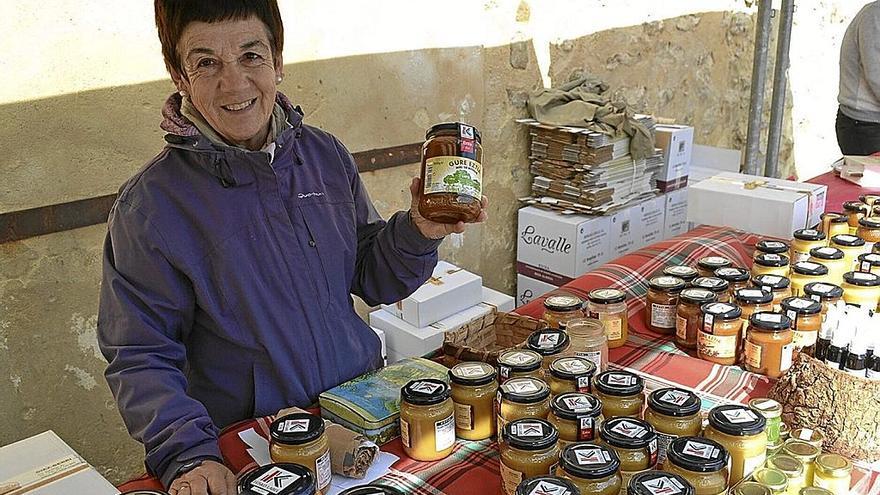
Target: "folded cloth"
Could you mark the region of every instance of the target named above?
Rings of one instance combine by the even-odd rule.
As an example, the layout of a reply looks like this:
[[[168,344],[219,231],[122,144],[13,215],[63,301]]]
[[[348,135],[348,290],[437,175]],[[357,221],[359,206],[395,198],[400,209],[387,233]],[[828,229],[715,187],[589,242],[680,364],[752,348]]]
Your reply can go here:
[[[375,443],[358,433],[329,421],[325,420],[325,431],[330,445],[331,469],[334,474],[356,479],[363,479],[366,475],[367,471],[376,458],[379,452],[379,448]],[[279,411],[276,418],[291,414],[308,412],[300,409],[293,407]]]

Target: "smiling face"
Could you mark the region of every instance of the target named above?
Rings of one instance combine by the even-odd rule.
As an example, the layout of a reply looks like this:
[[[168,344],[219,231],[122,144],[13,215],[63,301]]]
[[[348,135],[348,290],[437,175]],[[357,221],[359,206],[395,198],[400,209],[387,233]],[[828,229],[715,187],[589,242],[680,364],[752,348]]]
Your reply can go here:
[[[212,127],[229,143],[253,150],[261,149],[265,145],[276,94],[276,78],[281,76],[282,61],[279,57],[273,57],[268,32],[264,24],[254,16],[245,20],[229,20],[211,23],[193,22],[186,27],[179,40],[179,51],[186,78],[172,70],[172,76],[179,89],[187,92],[192,103]]]

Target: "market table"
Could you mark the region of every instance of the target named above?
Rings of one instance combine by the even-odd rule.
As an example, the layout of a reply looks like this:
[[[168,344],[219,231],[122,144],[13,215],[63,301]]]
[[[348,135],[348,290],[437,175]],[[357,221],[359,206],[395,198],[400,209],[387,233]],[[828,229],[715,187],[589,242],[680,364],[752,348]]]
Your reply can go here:
[[[823,184],[829,187],[826,197],[826,211],[842,211],[842,204],[846,201],[857,200],[860,194],[875,194],[880,193],[880,188],[872,188],[862,187],[856,184],[841,178],[833,171],[828,172],[805,182],[816,184]]]

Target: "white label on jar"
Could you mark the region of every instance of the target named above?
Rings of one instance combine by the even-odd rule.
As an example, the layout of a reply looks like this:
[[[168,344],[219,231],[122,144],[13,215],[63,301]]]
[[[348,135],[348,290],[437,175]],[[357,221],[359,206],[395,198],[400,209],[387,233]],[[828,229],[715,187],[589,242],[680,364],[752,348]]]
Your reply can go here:
[[[307,432],[309,425],[311,421],[308,419],[301,419],[297,420],[286,420],[281,423],[280,433],[284,433]]]
[[[789,305],[797,309],[805,309],[814,305],[813,301],[803,298],[798,298],[790,301]]]
[[[590,410],[591,406],[590,402],[586,397],[582,396],[573,396],[569,397],[564,397],[560,400],[568,407],[568,409],[576,413],[585,412]]]
[[[504,492],[508,495],[514,495],[517,487],[523,480],[523,473],[512,469],[506,466],[503,461],[500,464],[501,475],[504,487]]]
[[[595,439],[594,421],[592,417],[586,416],[588,417],[580,417],[578,421],[579,425],[578,434],[578,441],[590,441]]]
[[[708,333],[712,333],[713,329],[714,321],[714,315],[709,313],[705,313],[703,319],[703,323],[702,332]]]
[[[504,387],[510,392],[518,394],[529,393],[536,392],[540,390],[539,386],[535,382],[531,380],[524,380],[520,381],[513,381],[505,383]]]
[[[723,411],[720,413],[731,423],[737,424],[751,422],[757,419],[756,415],[748,409],[744,408],[735,409]]]
[[[704,459],[713,459],[717,457],[719,453],[719,449],[711,445],[696,441],[692,441],[688,440],[685,445],[683,450],[683,454]]]
[[[664,477],[657,478],[641,482],[642,485],[653,495],[675,495],[683,493],[684,487],[679,481],[671,477],[664,476]]]
[[[400,421],[400,426],[401,440],[402,444],[406,447],[411,448],[412,446],[410,442],[409,429],[409,425],[407,421],[401,418]]]
[[[511,354],[504,356],[504,361],[514,365],[521,365],[529,363],[535,361],[534,356],[523,352],[516,352]]]
[[[576,359],[568,359],[559,363],[557,366],[563,370],[573,374],[585,373],[589,371],[588,367],[581,361]]]
[[[737,292],[741,297],[752,298],[762,297],[765,293],[761,290],[757,289],[742,289]]]
[[[423,393],[427,395],[432,395],[439,390],[443,388],[443,385],[427,382],[417,382],[411,386],[411,391],[416,392]]]
[[[660,401],[672,404],[678,406],[680,406],[686,402],[690,398],[690,394],[682,391],[671,390],[664,393],[659,399]]]
[[[795,264],[807,261],[808,260],[810,256],[809,252],[795,251],[794,252],[794,256],[792,260],[791,261],[795,263]]]
[[[774,275],[766,275],[761,278],[761,279],[764,284],[771,285],[775,285],[782,281],[782,277]]]
[[[765,463],[766,459],[766,452],[763,452],[757,456],[749,458],[745,458],[743,461],[743,477],[747,477],[757,469],[761,467]]]
[[[780,366],[780,371],[785,371],[789,369],[792,364],[793,356],[794,344],[788,344],[782,347]]]
[[[316,459],[315,471],[317,475],[317,486],[318,490],[322,490],[330,484],[332,476],[331,465],[331,456],[329,448],[325,453]]]
[[[754,369],[760,369],[762,361],[762,347],[753,343],[749,341],[745,341],[745,347],[746,365]]]
[[[851,277],[857,280],[862,280],[866,281],[870,280],[874,280],[878,277],[877,276],[870,273],[858,272],[853,272]]]
[[[787,317],[788,316],[792,321],[794,326],[795,325],[796,327],[797,321],[797,312],[794,310],[789,310],[785,312]]]
[[[873,369],[867,369],[866,372],[866,377],[869,379],[876,380],[880,380],[880,372],[872,370]]]
[[[647,431],[646,428],[634,423],[627,421],[621,421],[615,425],[610,430],[630,438],[642,438]]]
[[[835,240],[841,241],[845,243],[851,243],[856,242],[859,238],[855,236],[845,235],[836,235],[838,236],[833,236],[837,239]]]
[[[698,333],[698,354],[702,356],[721,358],[735,358],[738,340],[738,335],[724,336],[713,335],[702,331]]]
[[[720,265],[724,265],[730,262],[725,258],[717,256],[710,256],[700,259],[705,264]]]
[[[586,351],[576,352],[575,355],[582,358],[589,360],[595,364],[597,370],[603,370],[602,355],[601,349],[600,351]]]
[[[680,316],[676,316],[676,335],[678,339],[683,341],[686,340],[687,330],[687,318]]]
[[[572,495],[569,489],[563,486],[547,481],[540,481],[532,491],[527,495]]]
[[[499,373],[502,380],[504,380],[509,379],[511,370],[509,366],[503,365],[499,365]]]
[[[611,458],[608,452],[601,449],[589,448],[575,449],[576,462],[580,465],[588,466],[587,465],[605,464],[611,462]]]
[[[538,347],[543,349],[547,348],[551,348],[557,346],[560,340],[561,335],[557,333],[544,333],[539,336],[538,343]]]
[[[816,283],[811,286],[812,291],[821,294],[827,294],[834,289],[834,286],[826,284],[820,283]]]
[[[435,443],[436,451],[440,452],[453,446],[455,441],[455,415],[454,414],[446,418],[435,423]]]
[[[764,245],[768,248],[772,248],[770,249],[777,248],[785,248],[786,246],[784,243],[780,242],[772,241],[768,241],[770,242],[765,242]]]
[[[670,435],[668,435],[657,431],[657,464],[661,465],[665,463],[667,456],[667,451],[670,443],[678,437]]]
[[[617,386],[628,386],[632,385],[636,383],[636,377],[627,375],[612,373],[607,375],[606,376],[608,385]]]
[[[775,323],[781,323],[783,315],[776,313],[760,313],[755,316],[755,319],[758,321],[770,322]]]
[[[794,334],[792,343],[796,348],[801,349],[812,346],[816,343],[818,336],[818,331],[802,331],[796,330],[792,333]]]
[[[779,255],[777,254],[764,254],[763,259],[770,261],[780,261],[781,259]]]
[[[799,437],[801,440],[808,441],[812,439],[813,434],[813,430],[808,428],[803,428],[800,433]]]
[[[604,324],[608,341],[620,340],[622,336],[622,319],[615,313],[605,313],[601,312],[597,314],[599,320]]]
[[[516,436],[525,437],[544,437],[544,429],[542,423],[530,422],[524,422],[516,424],[513,432]]]
[[[872,265],[871,263],[867,261],[863,261],[860,266],[859,271],[864,272],[866,272],[870,273],[871,271]]]
[[[650,317],[651,319],[651,325],[655,327],[668,329],[675,328],[676,305],[665,305],[653,303],[651,305]]]
[[[588,393],[590,390],[590,376],[582,376],[577,378],[577,388],[579,392],[584,393]]]
[[[453,193],[478,198],[482,197],[482,165],[478,161],[468,158],[456,156],[438,156],[425,159],[424,194],[443,193]]]
[[[856,370],[850,369],[845,367],[843,371],[852,376],[861,377],[866,377],[866,370],[864,369]]]
[[[836,248],[828,247],[821,247],[815,250],[819,253],[827,256],[833,255],[838,251]]]
[[[482,366],[474,364],[455,367],[454,371],[455,375],[466,378],[483,376],[487,373]]]
[[[473,423],[472,406],[467,404],[454,403],[455,409],[455,427],[461,430],[473,430]]]
[[[251,488],[258,488],[263,490],[267,493],[278,494],[282,492],[288,487],[298,480],[300,476],[296,474],[279,467],[273,467],[262,476],[250,482]]]

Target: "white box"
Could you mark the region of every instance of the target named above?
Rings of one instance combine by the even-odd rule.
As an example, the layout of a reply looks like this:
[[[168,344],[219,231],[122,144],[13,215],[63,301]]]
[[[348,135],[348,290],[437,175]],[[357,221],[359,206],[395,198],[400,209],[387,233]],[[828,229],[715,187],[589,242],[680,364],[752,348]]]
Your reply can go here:
[[[638,230],[638,237],[635,247],[637,249],[664,240],[666,197],[661,195],[643,202],[633,208],[634,214],[638,214],[637,226]]]
[[[686,125],[663,124],[655,126],[655,140],[656,146],[664,150],[664,164],[657,176],[658,187],[663,191],[670,190],[666,186],[682,182],[679,180],[688,177],[693,147],[694,128]]]
[[[512,312],[515,308],[515,299],[511,296],[484,286],[482,289],[482,301],[484,304],[488,304],[495,307],[498,312]]]
[[[100,495],[116,495],[120,492],[96,471],[80,456],[51,430],[0,448],[0,487],[15,482],[25,491],[15,492],[30,495],[66,495],[77,494]]]
[[[664,194],[665,204],[664,239],[668,239],[677,236],[692,229],[691,224],[688,220],[688,188],[681,189]]]
[[[612,260],[624,255],[636,249],[640,237],[638,204],[618,211],[610,216],[610,254],[609,259]]]
[[[738,150],[694,144],[691,161],[690,174],[693,183],[699,181],[694,178],[695,174],[693,169],[697,168],[721,171],[735,172],[736,173],[740,171],[742,153]]]
[[[581,275],[601,265],[610,258],[609,252],[608,217],[594,217],[582,215],[564,215],[532,207],[527,207],[519,210],[518,219],[518,232],[517,261],[564,277],[573,278]]]
[[[728,226],[752,233],[788,239],[793,231],[817,225],[824,210],[827,186],[725,172],[689,187],[688,221],[698,224]]]
[[[522,274],[517,274],[517,290],[516,303],[517,307],[522,306],[543,295],[559,287],[539,280],[537,280]]]
[[[444,261],[439,261],[433,272],[432,277],[412,294],[406,298],[392,305],[381,305],[382,308],[416,327],[425,327],[467,308],[471,307],[481,302],[482,294],[482,278],[476,275]]]

